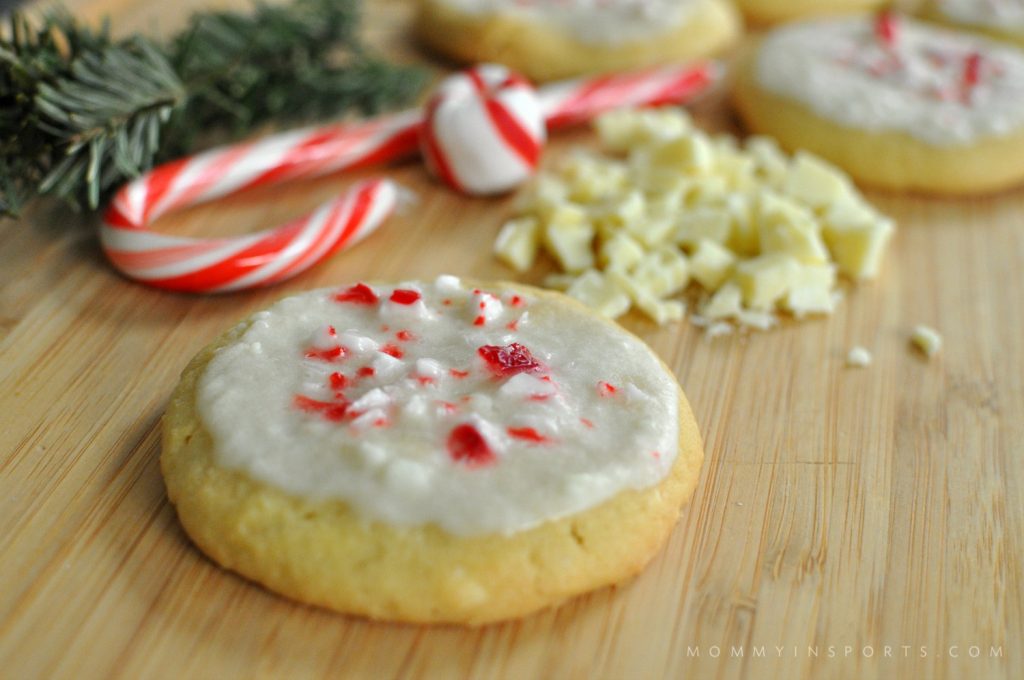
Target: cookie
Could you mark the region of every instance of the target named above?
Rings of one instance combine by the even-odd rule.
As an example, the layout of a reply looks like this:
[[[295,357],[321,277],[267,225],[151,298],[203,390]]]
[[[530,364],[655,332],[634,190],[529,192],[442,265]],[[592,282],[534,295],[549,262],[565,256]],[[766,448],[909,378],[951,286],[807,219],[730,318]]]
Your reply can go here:
[[[749,129],[774,136],[787,148],[811,150],[845,170],[860,183],[887,189],[954,195],[982,194],[1024,182],[1024,52],[1007,45],[888,14],[878,18],[858,17],[815,21],[784,26],[771,33],[739,63],[732,98]]]
[[[773,24],[819,16],[844,14],[875,9],[887,4],[887,0],[734,0],[748,22],[759,25]]]
[[[537,0],[421,0],[415,28],[423,43],[438,53],[463,63],[490,62],[502,63],[536,81],[560,79],[584,74],[634,69],[656,64],[709,56],[733,44],[740,34],[740,21],[734,8],[724,0],[608,0],[599,4],[588,0],[568,0],[564,2],[545,2]]]
[[[696,484],[703,455],[700,437],[687,401],[670,371],[642,341],[562,295],[503,283],[477,288],[445,275],[434,282],[354,286],[315,291],[287,298],[242,322],[199,353],[184,372],[165,413],[161,464],[169,496],[189,537],[217,563],[296,600],[379,620],[479,624],[520,616],[635,575],[661,549]]]
[[[992,37],[1008,41],[1024,47],[1024,3],[1019,0],[933,0],[924,8],[923,17],[949,26],[982,33]]]

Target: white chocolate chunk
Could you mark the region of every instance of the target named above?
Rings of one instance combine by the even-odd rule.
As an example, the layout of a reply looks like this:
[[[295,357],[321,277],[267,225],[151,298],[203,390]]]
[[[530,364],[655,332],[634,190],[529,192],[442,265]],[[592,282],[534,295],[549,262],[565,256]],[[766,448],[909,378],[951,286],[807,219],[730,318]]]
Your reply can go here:
[[[689,115],[682,109],[661,108],[636,110],[624,109],[613,110],[598,117],[595,122],[595,127],[604,147],[613,152],[625,152],[636,146],[649,143],[653,141],[683,136],[693,128]]]
[[[629,235],[623,232],[617,232],[610,238],[603,241],[599,250],[599,262],[607,269],[626,271],[633,267],[644,255],[644,247]]]
[[[593,309],[603,316],[610,318],[616,318],[627,312],[630,306],[630,298],[619,286],[596,270],[590,269],[579,276],[566,290],[567,294]]]
[[[661,143],[653,148],[649,160],[652,165],[663,168],[670,168],[688,174],[703,174],[708,172],[713,168],[715,160],[715,153],[713,145],[707,137],[698,133],[685,136],[680,136]]]
[[[662,248],[645,255],[630,272],[629,277],[639,286],[647,290],[656,298],[663,298],[674,294],[682,290],[689,281],[689,268],[686,258],[680,251],[670,248]]]
[[[766,192],[760,196],[759,210],[760,214],[759,239],[762,253],[785,253],[804,263],[813,264],[821,264],[828,261],[828,252],[819,234],[817,224],[812,214],[794,202],[770,192]]]
[[[930,327],[923,325],[916,325],[912,331],[911,340],[914,346],[918,348],[926,357],[931,358],[939,352],[942,346],[942,337],[937,331]]]
[[[701,309],[702,316],[708,319],[717,320],[733,318],[738,318],[742,312],[742,291],[736,283],[729,282],[724,285],[710,298],[706,302]]]
[[[595,233],[592,225],[585,221],[578,222],[572,221],[553,221],[548,223],[545,230],[544,239],[548,249],[565,271],[574,272],[579,272],[594,266],[594,257],[592,247]]]
[[[886,218],[880,218],[870,222],[846,222],[826,216],[822,233],[826,244],[834,260],[842,273],[854,279],[872,279],[878,275],[886,247],[894,231],[894,224]]]
[[[731,234],[733,225],[733,218],[726,207],[699,207],[687,210],[677,216],[672,239],[677,244],[694,248],[701,240],[709,240],[719,243],[725,243]]]
[[[539,243],[540,225],[535,218],[527,216],[507,221],[499,233],[495,245],[495,254],[504,262],[518,272],[523,272],[529,269],[533,264],[537,254]]]
[[[790,287],[781,302],[781,307],[792,313],[797,318],[815,314],[830,314],[834,309],[837,301],[834,292],[836,281],[836,269],[834,265],[801,265],[793,277]]]
[[[841,171],[818,157],[804,151],[798,151],[788,171],[782,190],[792,198],[814,208],[823,208],[845,200],[853,191],[850,181]]]
[[[860,368],[869,366],[872,363],[873,357],[870,351],[861,346],[855,346],[849,350],[846,359],[846,364],[851,367],[855,367]]]
[[[736,255],[731,251],[712,239],[699,239],[696,247],[689,259],[691,276],[708,291],[715,291],[730,274],[736,260]]]
[[[746,141],[746,149],[755,162],[756,172],[769,186],[781,187],[787,175],[789,162],[786,156],[774,139],[766,136],[753,136]]]
[[[776,301],[780,300],[790,289],[801,267],[795,258],[781,253],[772,253],[737,263],[734,279],[738,284],[742,292],[745,305],[754,310],[767,311],[772,309]]]

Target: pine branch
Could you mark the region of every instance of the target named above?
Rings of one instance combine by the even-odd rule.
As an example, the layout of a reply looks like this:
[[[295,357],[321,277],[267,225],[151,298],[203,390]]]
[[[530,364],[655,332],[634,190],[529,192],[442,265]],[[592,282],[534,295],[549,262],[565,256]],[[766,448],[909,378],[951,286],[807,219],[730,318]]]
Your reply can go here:
[[[186,30],[163,46],[138,35],[115,42],[104,25],[98,31],[78,23],[64,10],[48,15],[36,27],[21,14],[13,14],[0,45],[0,214],[14,215],[37,194],[54,195],[79,208],[97,208],[118,186],[164,160],[195,151],[200,141],[234,139],[270,122],[289,122],[338,116],[349,111],[369,113],[408,102],[423,85],[424,75],[419,70],[385,63],[369,55],[356,37],[358,19],[354,0],[296,0],[290,6],[256,6],[252,14],[222,12],[195,15]]]

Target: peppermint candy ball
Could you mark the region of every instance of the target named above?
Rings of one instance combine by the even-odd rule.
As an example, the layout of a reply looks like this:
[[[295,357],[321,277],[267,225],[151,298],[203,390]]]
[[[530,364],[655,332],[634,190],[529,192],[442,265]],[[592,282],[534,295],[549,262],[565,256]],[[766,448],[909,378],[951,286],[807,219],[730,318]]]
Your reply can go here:
[[[546,136],[545,121],[535,89],[523,78],[500,65],[484,64],[449,77],[442,82],[428,104],[424,121],[420,129],[420,145],[428,167],[433,174],[458,191],[476,195],[496,194],[515,188],[535,172]]]

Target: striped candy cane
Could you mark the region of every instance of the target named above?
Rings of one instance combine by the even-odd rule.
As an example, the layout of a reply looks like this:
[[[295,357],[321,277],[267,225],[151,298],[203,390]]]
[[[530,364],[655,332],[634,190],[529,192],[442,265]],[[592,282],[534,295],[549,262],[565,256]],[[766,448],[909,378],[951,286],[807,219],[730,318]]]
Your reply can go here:
[[[352,168],[412,157],[418,152],[425,112],[414,110],[359,123],[343,123],[271,136],[262,140],[225,147],[163,165],[121,188],[106,211],[100,230],[101,244],[110,262],[126,276],[146,284],[170,290],[193,292],[224,292],[274,284],[302,272],[343,248],[350,247],[374,231],[393,210],[398,194],[396,184],[383,178],[362,182],[307,215],[279,227],[243,237],[207,239],[179,237],[157,233],[150,228],[154,220],[173,211],[255,187],[270,186],[289,180],[314,178]],[[584,121],[610,108],[686,102],[716,80],[720,71],[714,62],[548,85],[536,94],[547,131]],[[542,143],[544,131],[526,130]],[[466,135],[464,144],[474,144],[474,138]]]

